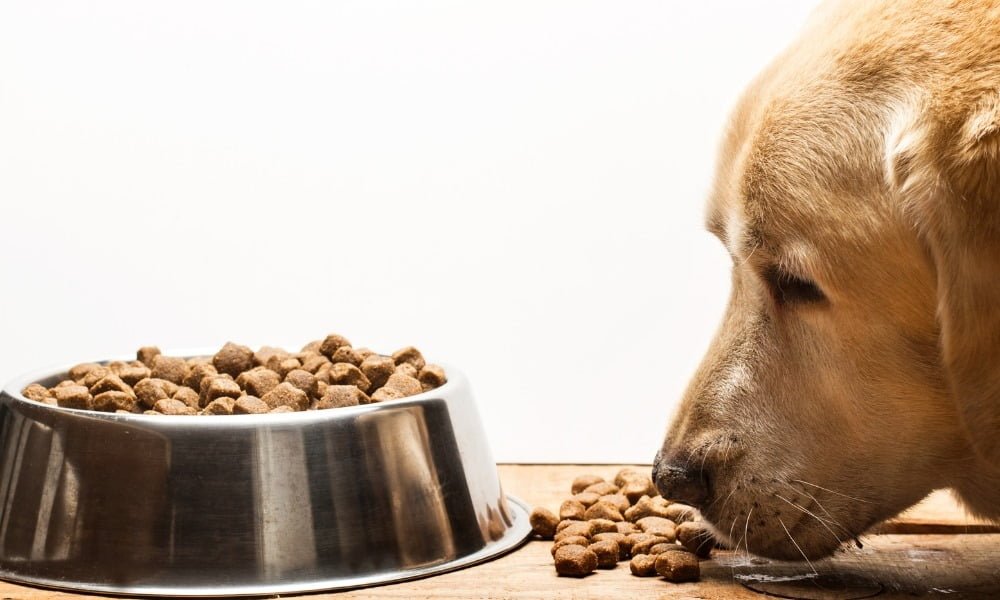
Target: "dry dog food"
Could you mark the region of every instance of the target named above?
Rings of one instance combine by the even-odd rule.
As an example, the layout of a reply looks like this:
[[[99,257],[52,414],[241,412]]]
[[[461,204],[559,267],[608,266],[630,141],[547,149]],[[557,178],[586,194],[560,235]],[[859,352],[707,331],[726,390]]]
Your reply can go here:
[[[34,382],[22,389],[22,395],[30,400],[62,407],[110,412],[161,415],[223,415],[277,413],[346,407],[408,397],[439,387],[447,381],[444,370],[439,366],[427,363],[420,351],[410,345],[384,357],[364,348],[354,348],[344,336],[332,334],[305,345],[297,354],[265,345],[255,352],[250,347],[228,342],[213,356],[188,358],[166,356],[155,346],[145,346],[138,350],[134,361],[114,361],[106,364],[84,363],[72,367],[64,380],[50,388]],[[550,539],[559,520],[549,512]],[[581,506],[580,517],[587,508]]]
[[[598,569],[613,569],[618,562],[630,559],[629,568],[633,575],[643,577],[658,575],[671,582],[696,581],[700,575],[699,558],[708,558],[716,543],[710,527],[701,520],[695,508],[666,500],[659,495],[650,477],[631,469],[623,469],[610,481],[594,475],[585,475],[575,478],[570,487],[571,496],[562,503],[557,515],[547,508],[534,508],[529,520],[535,535],[541,539],[555,540],[551,550],[558,575],[586,576]]]

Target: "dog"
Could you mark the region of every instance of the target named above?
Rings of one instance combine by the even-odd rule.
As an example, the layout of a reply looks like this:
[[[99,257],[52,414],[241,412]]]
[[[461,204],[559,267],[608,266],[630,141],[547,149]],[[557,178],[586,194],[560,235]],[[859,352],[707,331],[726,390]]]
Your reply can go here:
[[[696,505],[724,542],[762,556],[793,560],[820,558],[938,488],[952,488],[971,513],[990,519],[1000,518],[1000,2],[949,0],[850,0],[824,3],[811,16],[801,37],[752,83],[735,109],[723,138],[706,223],[732,256],[732,295],[720,329],[685,393],[654,462],[653,478],[663,496]]]

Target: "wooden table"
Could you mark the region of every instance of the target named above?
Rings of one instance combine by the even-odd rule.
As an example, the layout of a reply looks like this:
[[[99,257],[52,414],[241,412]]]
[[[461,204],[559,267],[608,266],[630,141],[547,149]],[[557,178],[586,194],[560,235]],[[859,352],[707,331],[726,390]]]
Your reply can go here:
[[[864,548],[848,548],[831,558],[813,562],[816,573],[807,565],[755,558],[728,551],[716,551],[711,559],[703,562],[701,582],[674,585],[659,578],[633,578],[626,563],[581,579],[557,577],[553,568],[549,542],[532,541],[495,561],[426,579],[341,593],[308,595],[309,600],[368,598],[419,599],[431,598],[562,599],[627,599],[638,598],[730,599],[775,597],[798,598],[911,598],[918,596],[949,598],[1000,598],[1000,527],[969,517],[946,492],[938,492],[897,518],[880,526],[877,533],[865,537]],[[532,505],[541,505],[556,509],[567,496],[571,479],[587,472],[611,478],[623,465],[501,465],[499,469],[505,490]],[[0,582],[0,600],[33,600],[81,598],[85,596]]]

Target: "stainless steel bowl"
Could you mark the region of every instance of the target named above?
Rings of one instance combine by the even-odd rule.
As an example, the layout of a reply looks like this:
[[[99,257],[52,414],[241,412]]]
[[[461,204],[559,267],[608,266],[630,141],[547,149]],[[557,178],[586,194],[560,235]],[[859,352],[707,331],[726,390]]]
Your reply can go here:
[[[525,505],[503,493],[466,377],[449,367],[445,386],[410,398],[357,407],[281,414],[206,417],[123,415],[57,408],[25,399],[19,391],[31,381],[53,386],[64,375],[66,368],[23,377],[10,383],[0,396],[0,578],[46,586],[104,593],[182,596],[277,594],[349,588],[410,579],[459,568],[495,557],[520,545],[530,532]]]

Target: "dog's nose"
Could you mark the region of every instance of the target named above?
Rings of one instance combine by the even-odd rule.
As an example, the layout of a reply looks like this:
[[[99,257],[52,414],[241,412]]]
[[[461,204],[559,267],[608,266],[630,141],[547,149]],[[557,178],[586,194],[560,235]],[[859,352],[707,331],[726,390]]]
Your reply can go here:
[[[652,475],[655,485],[664,498],[698,507],[702,506],[707,500],[709,493],[707,475],[696,465],[688,464],[693,461],[664,458],[660,452],[655,459]]]

